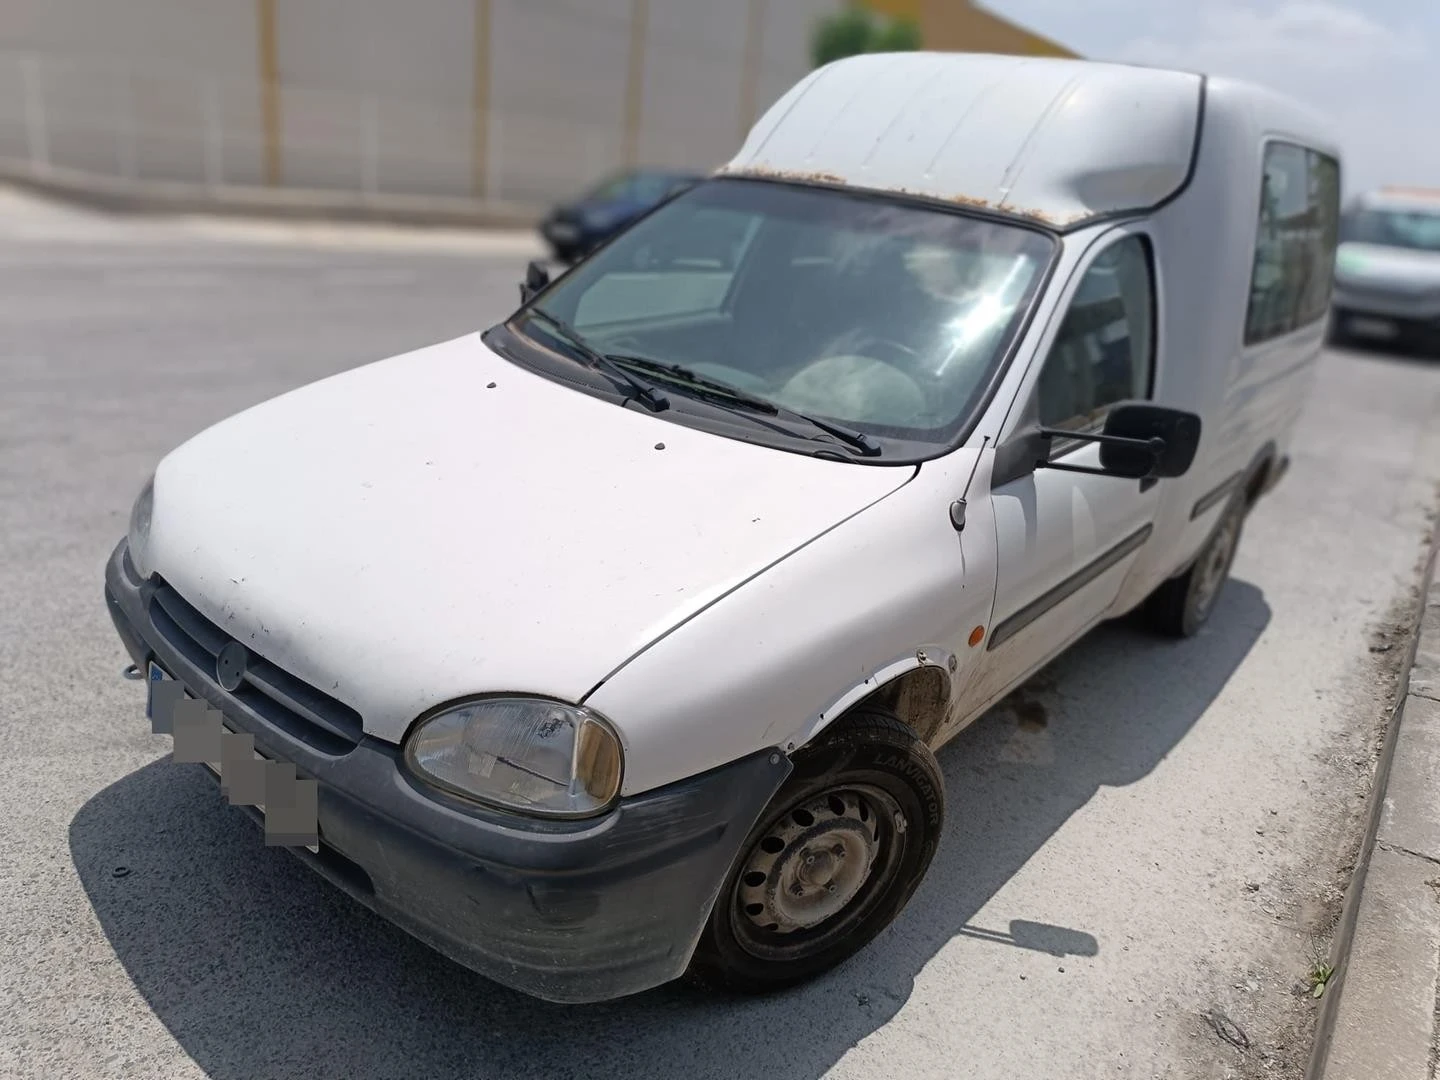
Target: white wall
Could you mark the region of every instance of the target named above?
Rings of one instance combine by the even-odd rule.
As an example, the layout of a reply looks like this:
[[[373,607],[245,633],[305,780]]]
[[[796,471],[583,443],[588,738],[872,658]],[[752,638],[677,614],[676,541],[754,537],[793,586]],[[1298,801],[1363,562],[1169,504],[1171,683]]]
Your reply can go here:
[[[204,179],[207,152],[213,159],[217,150],[204,139],[208,110],[227,135],[220,149],[232,180],[254,182],[262,177],[260,107],[254,88],[258,62],[253,3],[242,0],[0,0],[0,154],[24,156],[29,149],[25,69],[33,75],[28,86],[39,99],[50,156],[55,163],[106,172],[158,178]]]
[[[372,175],[377,188],[419,193],[468,194],[471,182],[475,37],[474,0],[409,0],[278,0],[276,38],[282,92],[283,170],[286,183],[315,187],[360,188],[365,182],[366,139],[371,139],[378,152]]]
[[[629,0],[492,0],[491,164],[494,168],[491,192],[500,197],[523,197],[528,191],[551,193],[572,190],[614,167],[620,159],[630,37]]]
[[[517,201],[545,201],[584,186],[622,163],[633,0],[492,0],[487,150],[476,154],[476,0],[277,0],[276,37],[280,77],[283,182],[299,186],[460,195],[477,191],[477,166],[489,195]],[[23,158],[41,146],[54,164],[138,177],[254,183],[265,181],[256,0],[0,0],[0,155]],[[747,0],[649,0],[638,153],[642,163],[707,168],[725,161],[741,141]],[[813,20],[841,0],[761,0],[760,60],[753,100],[757,114],[809,70],[808,47]]]

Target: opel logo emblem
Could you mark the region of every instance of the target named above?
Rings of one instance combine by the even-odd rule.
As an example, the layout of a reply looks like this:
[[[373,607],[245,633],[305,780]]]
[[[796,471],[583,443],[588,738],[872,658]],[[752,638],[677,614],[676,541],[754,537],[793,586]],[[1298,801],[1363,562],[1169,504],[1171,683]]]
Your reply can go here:
[[[234,692],[241,684],[246,673],[249,655],[245,647],[237,642],[231,641],[221,649],[216,659],[216,678],[221,687],[228,692]]]

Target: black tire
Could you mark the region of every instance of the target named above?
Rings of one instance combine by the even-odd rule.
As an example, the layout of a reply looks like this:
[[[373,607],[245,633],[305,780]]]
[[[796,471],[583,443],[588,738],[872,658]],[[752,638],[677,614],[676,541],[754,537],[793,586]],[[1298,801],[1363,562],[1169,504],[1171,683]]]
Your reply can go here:
[[[1163,583],[1146,601],[1143,610],[1145,621],[1154,630],[1169,637],[1188,638],[1197,633],[1208,620],[1229,576],[1240,541],[1248,508],[1245,491],[1242,487],[1232,498],[1216,528],[1190,567],[1182,574]]]
[[[1342,316],[1332,313],[1326,326],[1325,343],[1326,347],[1345,349],[1353,344]]]
[[[752,830],[723,885],[692,962],[690,975],[696,982],[741,993],[762,994],[781,990],[812,980],[860,951],[900,914],[929,867],[938,844],[944,822],[944,784],[935,756],[916,734],[887,710],[866,706],[841,719],[795,755],[795,769]],[[811,923],[782,928],[774,919],[798,915]]]

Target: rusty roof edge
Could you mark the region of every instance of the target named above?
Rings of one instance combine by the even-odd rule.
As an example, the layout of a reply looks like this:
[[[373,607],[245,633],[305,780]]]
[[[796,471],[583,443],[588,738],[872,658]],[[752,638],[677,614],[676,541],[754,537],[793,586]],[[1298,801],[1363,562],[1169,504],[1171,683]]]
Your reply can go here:
[[[1094,219],[1110,216],[1106,212],[1087,209],[1068,215],[1010,205],[967,194],[945,194],[940,191],[899,187],[877,187],[852,183],[843,176],[829,172],[782,169],[755,163],[737,164],[731,162],[716,169],[711,175],[717,178],[736,178],[773,181],[857,192],[874,195],[890,195],[982,211],[994,216],[1028,221],[1054,229],[1067,229]]]

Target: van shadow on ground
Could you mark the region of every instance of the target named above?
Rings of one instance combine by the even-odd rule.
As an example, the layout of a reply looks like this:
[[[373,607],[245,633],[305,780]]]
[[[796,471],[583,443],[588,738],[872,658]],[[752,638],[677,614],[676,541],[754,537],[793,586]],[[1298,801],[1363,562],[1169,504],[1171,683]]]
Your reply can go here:
[[[1045,671],[1039,681],[1056,689],[1042,730],[1033,707],[998,707],[940,752],[948,783],[947,830],[927,879],[899,921],[853,961],[813,985],[768,1001],[713,998],[683,987],[668,987],[621,1002],[580,1008],[553,1007],[508,991],[450,963],[332,889],[286,852],[264,847],[249,820],[223,804],[201,768],[156,761],[97,793],[78,813],[69,829],[73,862],[105,933],[141,996],[186,1052],[215,1080],[263,1077],[530,1077],[547,1080],[594,1076],[650,1078],[764,1075],[780,1080],[813,1080],[900,1010],[923,966],[954,936],[968,933],[1016,947],[1091,956],[1108,948],[1082,927],[1051,927],[1026,921],[1026,912],[987,913],[984,927],[973,924],[976,913],[1100,787],[1134,784],[1177,745],[1224,686],[1269,622],[1270,610],[1258,588],[1236,579],[1224,590],[1206,634],[1186,642],[1159,641],[1123,623],[1102,627]],[[1030,737],[1046,750],[1026,755]]]

